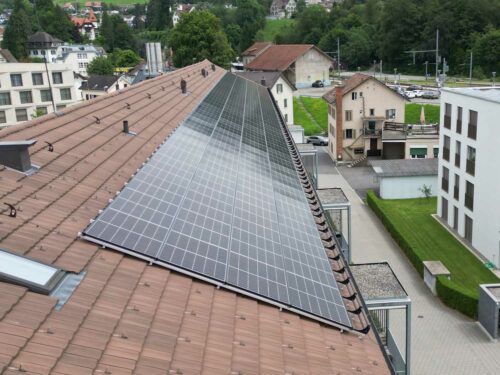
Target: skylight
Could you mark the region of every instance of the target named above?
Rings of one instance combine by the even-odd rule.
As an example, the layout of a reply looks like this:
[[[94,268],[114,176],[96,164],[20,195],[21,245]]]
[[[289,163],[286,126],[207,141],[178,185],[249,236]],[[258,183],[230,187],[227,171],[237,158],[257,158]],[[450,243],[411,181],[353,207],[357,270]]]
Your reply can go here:
[[[26,258],[0,249],[0,280],[24,286],[33,291],[48,294],[59,282],[65,274],[63,270]]]

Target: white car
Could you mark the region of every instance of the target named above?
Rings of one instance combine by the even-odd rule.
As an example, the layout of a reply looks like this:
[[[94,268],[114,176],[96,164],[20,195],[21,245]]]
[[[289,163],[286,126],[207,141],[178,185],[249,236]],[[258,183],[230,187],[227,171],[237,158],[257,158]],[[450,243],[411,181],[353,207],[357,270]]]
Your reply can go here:
[[[416,97],[415,91],[405,91],[404,94],[407,98],[411,99]]]

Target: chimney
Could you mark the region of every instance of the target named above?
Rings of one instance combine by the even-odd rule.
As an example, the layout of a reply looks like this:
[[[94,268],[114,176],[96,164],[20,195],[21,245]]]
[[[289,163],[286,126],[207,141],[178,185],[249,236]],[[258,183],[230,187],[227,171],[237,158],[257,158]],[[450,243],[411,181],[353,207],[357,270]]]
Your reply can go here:
[[[204,68],[202,70],[201,68],[201,73],[203,77],[206,77],[206,72]]]
[[[260,81],[261,85],[266,86],[266,81],[264,77],[262,77],[261,82]]]
[[[187,83],[183,78],[180,83],[182,94],[186,94],[187,92]]]
[[[344,138],[343,127],[343,110],[342,106],[343,96],[343,86],[338,86],[335,88],[336,118],[336,149],[335,147],[336,153],[336,160],[343,160],[343,142]]]
[[[20,141],[10,141],[0,142],[0,164],[13,169],[17,170],[21,172],[25,172],[29,171],[32,167],[30,156],[27,148],[33,145],[38,141],[34,140]]]
[[[129,132],[129,127],[128,120],[124,120],[123,123],[123,132],[128,134]]]
[[[211,64],[211,68],[213,72],[214,71],[216,70],[215,64]]]

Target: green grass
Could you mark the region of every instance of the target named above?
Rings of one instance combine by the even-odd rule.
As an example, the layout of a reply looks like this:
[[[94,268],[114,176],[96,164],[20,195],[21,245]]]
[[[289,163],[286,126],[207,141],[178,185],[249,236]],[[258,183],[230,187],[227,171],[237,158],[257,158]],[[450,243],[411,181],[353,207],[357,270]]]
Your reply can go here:
[[[294,96],[293,100],[294,116],[294,124],[302,126],[304,129],[304,134],[307,136],[312,135],[323,134],[326,130],[326,126],[324,130],[316,124],[308,117],[307,112],[303,108],[303,107],[299,105],[299,100],[304,99],[303,97],[298,98]],[[327,119],[324,120],[327,121]]]
[[[109,5],[109,4],[120,5],[127,5],[139,3],[140,4],[146,3],[149,0],[106,0],[105,3]],[[68,0],[55,0],[55,3],[61,6],[68,2],[73,3],[71,4],[78,3],[83,7],[88,0],[72,0],[74,1]]]
[[[275,20],[266,20],[266,26],[256,34],[256,40],[261,41],[266,41],[273,42],[276,35],[282,31],[286,29],[295,25],[296,21],[293,19],[279,19]]]
[[[414,103],[406,104],[405,115],[405,123],[412,124],[420,124],[420,116],[422,104]],[[425,115],[426,123],[439,123],[440,109],[439,105],[428,104],[424,104],[424,111]]]
[[[371,197],[392,224],[394,228],[406,241],[420,260],[439,260],[447,267],[451,274],[451,286],[463,291],[477,298],[479,293],[479,284],[488,283],[495,283],[500,280],[490,271],[486,268],[484,264],[457,240],[431,216],[436,210],[436,198],[425,199],[383,200],[373,195]]]
[[[309,112],[320,126],[323,132],[327,133],[328,129],[328,107],[326,102],[322,98],[306,97],[302,96],[300,99],[308,112]]]

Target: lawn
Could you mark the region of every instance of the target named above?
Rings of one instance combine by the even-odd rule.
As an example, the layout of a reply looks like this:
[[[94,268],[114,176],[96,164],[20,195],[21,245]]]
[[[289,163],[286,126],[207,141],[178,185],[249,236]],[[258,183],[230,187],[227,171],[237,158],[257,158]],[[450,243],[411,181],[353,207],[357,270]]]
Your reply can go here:
[[[328,107],[326,102],[322,98],[306,97],[302,96],[300,98],[307,111],[311,114],[316,121],[321,127],[324,133],[328,131]]]
[[[324,129],[320,127],[315,123],[311,119],[307,114],[306,110],[300,105],[299,100],[304,99],[303,97],[298,98],[294,96],[293,100],[294,116],[294,124],[302,126],[304,129],[304,134],[307,136],[312,135],[323,134],[326,130],[326,126]],[[325,122],[327,121],[325,118]]]
[[[371,196],[388,220],[393,224],[394,228],[407,242],[420,260],[440,260],[448,269],[451,273],[451,283],[477,298],[478,294],[478,285],[484,283],[495,283],[500,280],[486,268],[484,264],[457,240],[431,216],[436,210],[436,198],[430,198],[395,200],[384,200]]]
[[[420,116],[422,104],[414,103],[406,104],[405,115],[405,123],[414,124],[420,124]],[[426,123],[439,123],[440,109],[440,105],[427,104],[423,104],[424,108]]]
[[[273,42],[275,37],[279,32],[295,25],[296,21],[293,19],[277,19],[275,20],[266,20],[265,27],[256,34],[256,40],[261,41],[266,41]]]

